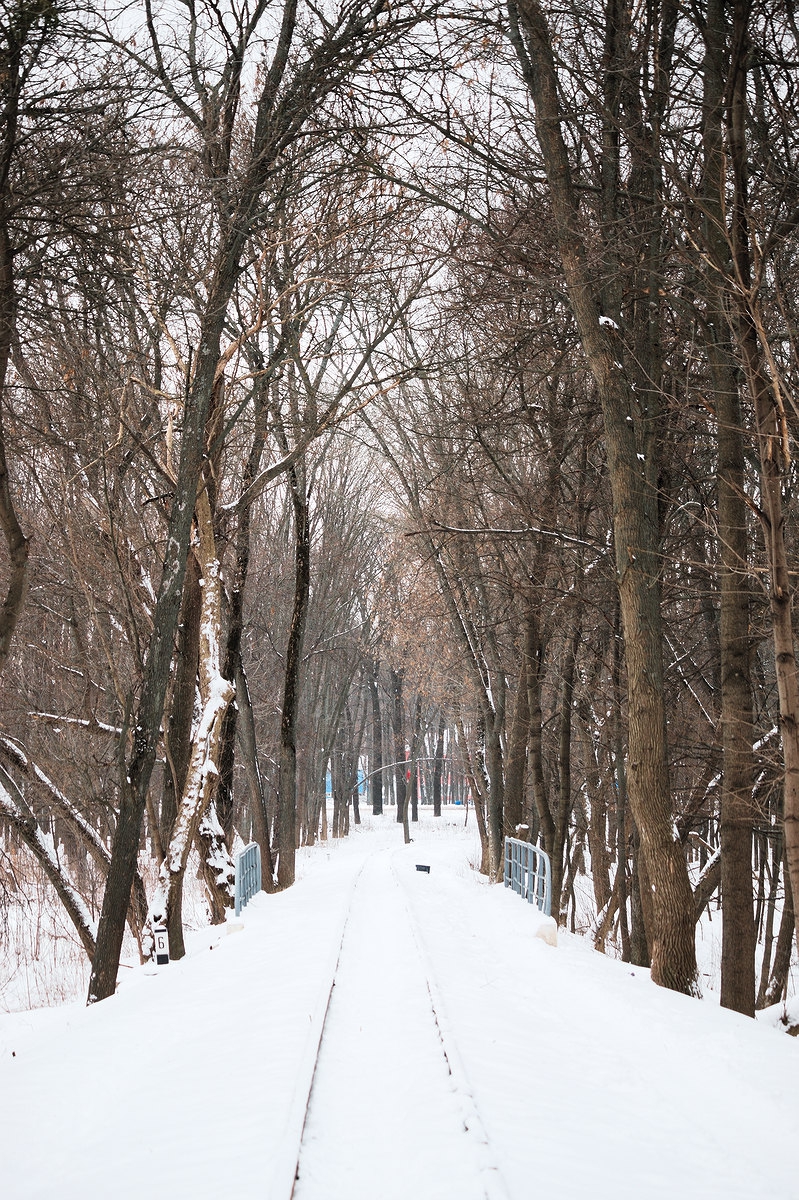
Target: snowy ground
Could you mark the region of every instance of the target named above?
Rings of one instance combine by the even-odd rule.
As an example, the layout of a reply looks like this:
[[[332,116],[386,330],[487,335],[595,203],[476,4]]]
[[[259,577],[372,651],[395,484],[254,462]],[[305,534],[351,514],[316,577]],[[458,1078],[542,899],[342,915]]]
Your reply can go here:
[[[236,927],[194,935],[189,958],[166,967],[129,970],[116,997],[87,1011],[82,1006],[0,1015],[0,1194],[3,1200],[240,1199],[311,1200],[527,1200],[534,1196],[703,1200],[797,1200],[799,1188],[793,1148],[799,1121],[799,1042],[763,1025],[653,987],[646,974],[592,952],[584,941],[561,933],[557,949],[536,938],[535,910],[502,888],[487,886],[469,866],[476,853],[471,830],[430,821],[405,848],[395,823],[388,817],[344,840],[303,855],[300,882],[283,895],[255,898]]]

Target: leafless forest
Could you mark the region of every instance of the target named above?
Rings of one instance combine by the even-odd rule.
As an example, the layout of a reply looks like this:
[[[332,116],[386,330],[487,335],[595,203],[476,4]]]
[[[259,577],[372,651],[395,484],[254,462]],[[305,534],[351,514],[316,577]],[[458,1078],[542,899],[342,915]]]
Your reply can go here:
[[[201,870],[212,922],[230,907],[234,845],[260,843],[268,891],[294,883],[296,847],[347,834],[364,806],[411,831],[417,804],[459,804],[480,829],[483,872],[501,876],[504,835],[538,839],[552,857],[559,918],[674,990],[697,993],[696,927],[709,905],[722,916],[721,1003],[745,1013],[781,999],[788,985],[799,883],[799,703],[792,610],[797,540],[795,447],[799,421],[799,31],[786,0],[512,0],[499,6],[434,0],[172,0],[87,5],[58,0],[3,0],[0,36],[0,669],[0,937],[55,895],[91,962],[90,1000],[113,994],[124,940],[149,955],[153,922],[167,922],[172,957],[183,954],[183,879]]]

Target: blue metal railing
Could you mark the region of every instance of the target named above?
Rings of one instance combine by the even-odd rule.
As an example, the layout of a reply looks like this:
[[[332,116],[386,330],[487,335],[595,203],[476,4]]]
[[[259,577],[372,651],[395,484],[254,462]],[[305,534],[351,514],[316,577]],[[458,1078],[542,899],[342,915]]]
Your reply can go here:
[[[257,843],[250,843],[241,851],[237,853],[235,860],[235,916],[239,915],[241,910],[256,893],[261,890],[261,858],[260,849]]]
[[[548,916],[551,915],[551,863],[548,855],[541,849],[527,842],[512,838],[505,838],[504,885],[511,888],[531,903],[535,903],[540,910]]]

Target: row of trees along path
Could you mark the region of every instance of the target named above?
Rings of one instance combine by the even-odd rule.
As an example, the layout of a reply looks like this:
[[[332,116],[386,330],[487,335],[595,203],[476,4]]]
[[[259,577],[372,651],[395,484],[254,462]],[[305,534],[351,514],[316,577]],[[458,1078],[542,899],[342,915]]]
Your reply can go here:
[[[799,710],[792,616],[797,273],[796,22],[777,0],[710,0],[701,16],[674,3],[566,5],[556,16],[536,0],[462,10],[441,0],[347,0],[324,15],[299,1],[121,7],[15,0],[3,8],[0,48],[0,514],[5,544],[0,660],[5,686],[0,751],[0,838],[54,886],[91,960],[90,1000],[113,994],[125,933],[148,955],[153,922],[166,920],[173,956],[183,954],[183,882],[192,850],[198,852],[212,921],[230,906],[236,837],[260,842],[267,890],[293,884],[297,846],[348,832],[366,786],[374,812],[392,807],[407,840],[419,800],[473,806],[488,876],[499,877],[504,835],[540,838],[552,857],[557,914],[683,993],[698,993],[695,927],[718,890],[723,913],[721,1002],[746,1014],[785,993],[796,926],[792,897],[799,886]]]

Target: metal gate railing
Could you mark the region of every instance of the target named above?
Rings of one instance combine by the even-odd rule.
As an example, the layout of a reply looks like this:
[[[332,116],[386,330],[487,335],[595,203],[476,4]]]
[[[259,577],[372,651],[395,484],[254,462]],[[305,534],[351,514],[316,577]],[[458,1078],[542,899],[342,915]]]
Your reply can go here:
[[[235,916],[239,915],[241,910],[256,893],[261,890],[261,854],[259,844],[252,842],[237,854],[235,860]]]
[[[549,857],[543,850],[527,842],[513,838],[505,838],[504,885],[511,888],[528,901],[535,904],[547,916],[551,916],[551,865]]]

